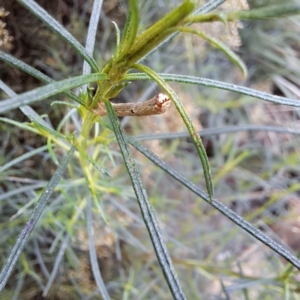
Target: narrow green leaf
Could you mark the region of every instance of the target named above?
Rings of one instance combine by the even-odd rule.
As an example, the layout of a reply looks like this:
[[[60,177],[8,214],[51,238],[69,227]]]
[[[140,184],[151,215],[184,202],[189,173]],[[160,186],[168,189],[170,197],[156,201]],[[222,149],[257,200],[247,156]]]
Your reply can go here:
[[[291,99],[284,97],[273,95],[253,89],[246,87],[235,85],[236,84],[227,83],[210,79],[184,75],[170,74],[162,73],[157,74],[167,81],[193,84],[210,87],[218,88],[234,92],[263,100],[277,104],[300,107],[300,101]],[[147,80],[151,77],[145,74],[139,73],[134,73],[128,74],[124,77],[124,80]]]
[[[133,298],[135,294],[131,291],[133,291],[135,277],[136,277],[135,271],[132,267],[131,269],[130,267],[129,276],[127,274],[126,282],[124,286],[123,294],[122,296],[122,300],[129,300]],[[143,299],[140,294],[139,295],[139,299]]]
[[[280,278],[284,279],[284,280],[289,278],[290,276],[291,278],[292,273],[294,270],[292,263],[291,265],[286,266],[285,270],[284,270],[280,276]],[[299,260],[300,255],[300,251],[298,251],[297,253],[297,257]]]
[[[216,199],[211,199],[207,193],[206,193],[178,172],[169,166],[156,155],[133,139],[132,137],[126,136],[127,141],[134,147],[143,154],[155,164],[183,185],[187,187],[191,191],[207,202],[232,221],[244,230],[257,239],[284,258],[288,261],[300,271],[300,260],[288,250],[281,245],[270,238],[250,223],[238,215]]]
[[[229,47],[222,42],[212,37],[201,31],[197,30],[187,27],[176,27],[175,30],[188,33],[195,34],[202,38],[215,47],[224,53],[233,63],[237,65],[242,72],[244,77],[246,78],[247,76],[247,69],[244,63],[240,58],[240,57],[233,52]]]
[[[36,69],[32,67],[20,60],[16,58],[11,55],[4,52],[0,50],[0,59],[5,62],[21,70],[45,83],[50,83],[54,81],[54,80],[49,77]]]
[[[147,228],[160,265],[161,267],[174,299],[186,299],[186,298],[182,290],[170,257],[168,253],[159,227],[145,189],[142,182],[141,177],[135,165],[135,162],[126,139],[126,137],[121,128],[121,125],[109,100],[105,100],[105,105],[115,134],[130,178],[139,204],[145,224]]]
[[[52,147],[51,138],[48,138],[47,141],[47,146],[48,152],[54,163],[58,166],[59,164],[58,160],[56,156]]]
[[[192,140],[195,146],[203,168],[207,191],[211,198],[213,197],[213,184],[212,180],[210,167],[207,155],[201,139],[194,124],[192,120],[186,111],[182,103],[173,89],[166,83],[164,79],[151,69],[145,66],[136,64],[133,67],[145,73],[161,87],[168,95],[172,99],[175,106],[186,126]]]
[[[92,206],[92,202],[90,197],[88,195],[87,200],[86,212],[87,228],[88,236],[89,248],[90,260],[92,268],[92,270],[98,289],[101,295],[104,300],[109,300],[110,298],[106,288],[100,271],[97,255],[97,253],[94,240],[94,234],[95,236],[93,222]]]
[[[16,287],[14,289],[14,294],[12,298],[12,300],[16,300],[20,299],[20,296],[19,296],[22,290],[23,290],[25,278],[26,278],[26,275],[24,271],[20,271],[22,272],[19,272]]]
[[[126,38],[128,38],[130,34],[130,32],[132,21],[132,16],[131,7],[129,3],[129,10],[128,12],[126,21],[122,36],[122,42],[121,40],[122,46],[121,48],[125,48],[125,47],[127,43]],[[131,42],[131,47],[132,45],[132,40]],[[128,46],[127,48],[129,48]]]
[[[53,101],[51,104],[51,106],[56,105],[60,105],[67,106],[71,108],[73,108],[77,110],[78,109],[78,105],[70,103],[63,101],[56,100],[58,101]]]
[[[16,158],[1,166],[0,167],[0,173],[5,171],[15,165],[29,158],[46,150],[47,150],[47,145],[40,147],[36,149],[30,151]]]
[[[290,16],[297,15],[300,13],[300,4],[295,3],[297,2],[292,3],[288,2],[290,3],[271,5],[250,10],[242,10],[233,12],[211,13],[203,15],[197,15],[189,16],[186,20],[193,23],[198,22],[207,22],[220,21],[222,22],[238,20],[250,20],[263,19],[282,18]]]
[[[236,157],[229,159],[226,162],[215,176],[214,179],[216,183],[219,182],[220,179],[227,175],[239,164],[245,159],[251,155],[250,151],[246,150],[245,150]]]
[[[224,134],[240,132],[245,131],[264,131],[280,133],[296,135],[300,135],[300,130],[290,128],[286,128],[278,126],[272,126],[256,125],[248,124],[250,125],[228,126],[217,128],[209,128],[198,131],[199,135],[203,136],[207,136]],[[163,140],[181,138],[190,136],[188,132],[168,132],[170,133],[152,134],[146,134],[135,136],[135,139],[139,141],[152,140]]]
[[[49,133],[53,136],[60,138],[65,139],[65,136],[54,130],[48,123],[43,120],[41,116],[36,113],[30,106],[25,105],[25,106],[20,107],[20,109],[23,113],[33,123],[32,127],[36,128],[36,132],[39,133],[43,130]],[[5,86],[5,91],[8,95],[12,97],[16,97],[17,95],[16,93],[7,86],[0,80],[0,88],[4,88]],[[50,153],[51,156],[51,151],[49,147]]]
[[[55,260],[52,268],[51,273],[45,286],[42,294],[43,298],[47,298],[46,297],[53,284],[57,278],[59,270],[60,270],[65,251],[67,248],[70,242],[70,237],[69,233],[64,233],[62,229],[58,234],[57,232],[57,243],[61,241],[61,244],[57,253],[55,257]],[[60,237],[64,234],[66,235],[62,237]]]
[[[83,75],[63,80],[58,82],[52,83],[46,86],[38,88],[32,91],[27,92],[10,99],[1,101],[0,104],[0,113],[4,113],[13,109],[17,108],[21,106],[30,104],[35,102],[40,101],[49,97],[65,91],[87,83],[108,79],[108,76],[105,74],[96,73],[96,74]]]
[[[42,130],[43,130],[49,133],[51,136],[63,139],[64,140],[67,138],[62,134],[55,130],[49,127],[48,124],[45,126],[43,121],[44,120],[39,117],[40,118],[35,118],[29,114],[24,114],[35,124],[32,126],[38,130],[38,132],[42,132]]]
[[[86,44],[85,48],[88,55],[93,56],[94,47],[95,43],[98,26],[102,5],[103,0],[94,0],[93,2],[92,13],[89,22],[88,32],[87,33]],[[91,73],[91,65],[85,60],[83,64],[83,71],[82,75],[89,74]],[[87,86],[84,86],[83,90],[86,91]]]
[[[95,60],[90,56],[82,45],[73,37],[69,31],[68,31],[57,21],[45,10],[34,1],[32,0],[17,0],[24,6],[43,22],[57,34],[73,47],[77,52],[79,54],[88,62],[94,72],[99,72],[99,69]]]
[[[44,131],[48,132],[52,137],[58,137],[56,138],[66,139],[66,137],[53,129],[53,127],[42,119],[42,117],[35,112],[32,108],[26,105],[22,107],[20,107],[20,109],[24,115],[28,117],[29,119],[33,124],[30,126],[24,124],[13,122],[12,121],[4,118],[0,118],[0,119],[5,121],[8,120],[8,123],[10,123],[22,128],[41,135],[50,137],[42,131]],[[52,146],[50,142],[50,138],[48,138],[47,143],[47,145],[50,155],[55,163],[58,165],[58,163],[54,153],[52,149]],[[10,96],[14,96],[17,95],[16,93],[7,87],[7,91]],[[2,82],[0,80],[0,87]]]
[[[118,57],[120,52],[120,30],[116,22],[112,21],[113,24],[115,28],[116,32],[116,45],[115,56]]]
[[[300,6],[299,2],[293,1],[293,3],[290,2],[292,1],[288,1],[288,3],[284,3],[275,5],[271,5],[247,11],[247,10],[238,11],[229,13],[225,15],[225,18],[230,21],[230,20],[234,20],[239,19],[244,20],[259,19],[280,18],[294,15],[298,15],[300,12]]]
[[[223,281],[220,277],[220,282],[222,289],[223,292],[225,296],[225,300],[230,300],[230,296],[228,291],[227,291]]]
[[[81,152],[94,167],[99,171],[105,175],[112,177],[111,176],[111,174],[105,169],[101,166],[89,155],[84,152]]]
[[[0,202],[9,199],[9,198],[14,196],[18,196],[23,193],[29,193],[35,190],[40,190],[40,189],[45,187],[46,186],[46,182],[44,181],[38,181],[38,183],[28,184],[11,190],[6,192],[2,192],[0,195]],[[1,285],[1,281],[0,279],[0,283]]]
[[[117,57],[118,60],[122,59],[130,50],[136,39],[136,37],[138,30],[139,24],[139,20],[138,1],[136,0],[130,0],[129,3],[129,11],[126,22],[124,30],[120,47],[121,51],[120,52],[120,57]]]
[[[75,147],[72,147],[52,177],[37,203],[36,204],[34,209],[31,214],[29,219],[25,225],[14,246],[10,253],[10,254],[3,267],[0,274],[0,291],[2,291],[5,286],[8,279],[11,274],[18,259],[21,253],[24,248],[29,237],[41,215],[43,211],[48,200],[49,200],[63,173],[67,167],[69,160],[72,156],[75,150]]]
[[[40,132],[31,126],[27,124],[29,123],[23,123],[19,122],[6,118],[4,118],[0,117],[0,121],[10,124],[11,124],[24,130],[32,132],[36,134],[40,134],[38,133]]]
[[[43,82],[47,83],[51,83],[55,82],[55,81],[41,72],[32,67],[27,64],[4,52],[0,50],[0,59],[9,64],[21,70],[34,77]],[[84,102],[78,97],[74,94],[71,92],[67,91],[63,93],[66,95],[71,99],[84,106],[86,106]]]
[[[73,114],[79,110],[75,107],[76,108],[73,108],[66,113],[63,118],[59,123],[57,126],[56,130],[57,132],[61,132],[62,129],[64,125],[65,125],[72,115]]]

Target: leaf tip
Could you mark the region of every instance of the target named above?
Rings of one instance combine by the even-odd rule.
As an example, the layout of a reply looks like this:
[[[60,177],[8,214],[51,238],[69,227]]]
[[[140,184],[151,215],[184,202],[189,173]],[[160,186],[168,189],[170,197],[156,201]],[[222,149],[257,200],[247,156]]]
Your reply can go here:
[[[246,66],[244,65],[242,69],[243,78],[246,79],[247,79],[248,75],[248,70]]]

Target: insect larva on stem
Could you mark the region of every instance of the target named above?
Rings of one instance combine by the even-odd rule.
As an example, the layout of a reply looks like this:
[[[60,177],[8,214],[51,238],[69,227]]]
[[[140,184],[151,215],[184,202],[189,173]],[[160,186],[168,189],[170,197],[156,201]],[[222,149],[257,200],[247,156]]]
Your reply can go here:
[[[144,102],[132,103],[120,103],[116,104],[112,103],[114,109],[117,116],[147,116],[161,114],[167,111],[171,103],[170,99],[166,94],[159,93],[149,100]],[[93,110],[93,111],[100,116],[106,116],[107,112],[104,103],[99,103],[97,108]]]

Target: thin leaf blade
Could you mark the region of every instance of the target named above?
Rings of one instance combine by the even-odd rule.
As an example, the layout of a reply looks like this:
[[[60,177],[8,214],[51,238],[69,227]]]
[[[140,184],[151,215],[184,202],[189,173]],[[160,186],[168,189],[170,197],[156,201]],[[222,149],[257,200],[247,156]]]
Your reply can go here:
[[[212,199],[214,193],[213,188],[213,184],[210,167],[207,155],[201,139],[194,124],[174,90],[164,81],[164,79],[151,69],[143,65],[137,65],[137,64],[133,66],[139,70],[145,73],[159,85],[160,85],[172,100],[175,106],[186,126],[189,132],[191,138],[194,144],[202,164],[206,185],[207,191]]]
[[[26,244],[29,237],[41,215],[47,202],[50,198],[61,178],[64,171],[67,167],[69,161],[75,150],[74,145],[69,151],[47,185],[42,194],[24,227],[15,244],[12,250],[1,271],[0,276],[0,291],[2,291],[5,286],[8,279],[11,274],[20,255]]]
[[[101,295],[104,300],[109,300],[110,298],[104,283],[103,280],[100,270],[97,257],[97,253],[94,240],[94,232],[93,221],[92,206],[92,202],[90,197],[88,195],[87,202],[86,210],[87,224],[87,230],[88,234],[89,250],[90,258],[93,274],[99,291]]]
[[[96,39],[96,35],[100,18],[100,16],[102,5],[103,0],[94,0],[91,17],[89,21],[89,25],[87,35],[85,48],[88,55],[93,56],[93,53]],[[85,59],[83,65],[83,70],[82,74],[90,74],[91,72],[91,66]],[[86,92],[87,88],[86,84],[84,87],[83,85],[83,92]]]
[[[47,76],[41,72],[25,63],[18,59],[0,50],[0,59],[5,62],[11,65],[12,66],[17,68],[32,76],[45,83],[50,83],[55,82],[53,79]],[[71,92],[67,91],[63,93],[68,96],[71,99],[84,106],[85,106],[85,103],[77,96]]]
[[[126,22],[121,42],[120,47],[120,52],[121,56],[117,58],[120,59],[126,55],[131,48],[135,41],[137,35],[139,24],[139,20],[138,1],[136,0],[130,0],[129,3],[129,11]]]
[[[125,136],[121,128],[121,124],[118,120],[113,108],[110,102],[106,99],[105,103],[107,112],[113,127],[113,131],[114,131],[127,169],[137,198],[139,203],[140,208],[154,248],[159,262],[174,299],[186,299],[179,282],[170,257],[165,246],[162,235],[155,216],[139,173],[135,166],[134,160]]]
[[[19,95],[13,98],[6,100],[0,101],[0,113],[4,113],[21,106],[30,104],[35,102],[40,101],[57,94],[65,91],[82,85],[87,83],[94,82],[107,79],[109,77],[105,74],[98,73],[94,74],[83,75],[79,76],[57,82],[52,83],[48,85]]]
[[[260,241],[288,261],[295,267],[300,271],[300,260],[288,250],[278,243],[270,238],[268,236],[230,209],[216,199],[210,199],[209,195],[202,190],[196,185],[191,182],[177,171],[173,169],[163,161],[155,154],[137,142],[134,138],[127,136],[127,139],[130,144],[143,154],[156,165],[167,173],[198,196],[211,205],[241,228]]]
[[[57,21],[45,10],[34,1],[32,0],[18,0],[19,4],[20,3],[30,11],[50,28],[57,34],[73,47],[79,55],[80,54],[89,64],[95,73],[100,71],[95,60],[90,56],[82,45],[77,41],[72,34],[68,31]]]
[[[178,82],[198,85],[217,88],[234,92],[256,98],[277,104],[300,107],[300,101],[270,94],[253,89],[233,84],[210,79],[206,78],[202,78],[193,76],[181,75],[174,74],[158,73],[158,75],[162,77],[165,81]],[[124,78],[124,80],[147,80],[151,77],[142,73],[133,73],[131,74],[127,74]]]
[[[243,75],[246,79],[247,75],[247,68],[246,66],[239,56],[234,52],[226,45],[222,42],[212,37],[201,31],[193,29],[193,28],[186,27],[182,26],[184,27],[178,27],[178,31],[183,32],[189,33],[197,35],[209,43],[214,47],[218,49],[224,53],[234,64],[238,66],[238,67],[242,72]]]

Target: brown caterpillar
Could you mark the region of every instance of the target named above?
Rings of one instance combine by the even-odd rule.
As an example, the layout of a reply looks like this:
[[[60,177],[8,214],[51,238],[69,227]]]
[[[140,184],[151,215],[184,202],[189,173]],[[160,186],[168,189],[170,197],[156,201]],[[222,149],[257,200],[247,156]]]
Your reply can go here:
[[[117,116],[145,116],[161,114],[167,111],[171,103],[170,99],[166,94],[159,93],[149,100],[144,102],[132,103],[120,103],[116,104],[112,103],[114,109]],[[107,112],[104,103],[99,103],[97,108],[93,110],[93,111],[100,116],[106,116]]]

